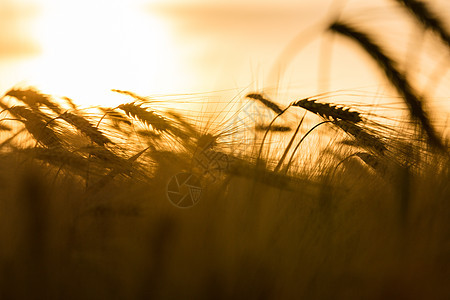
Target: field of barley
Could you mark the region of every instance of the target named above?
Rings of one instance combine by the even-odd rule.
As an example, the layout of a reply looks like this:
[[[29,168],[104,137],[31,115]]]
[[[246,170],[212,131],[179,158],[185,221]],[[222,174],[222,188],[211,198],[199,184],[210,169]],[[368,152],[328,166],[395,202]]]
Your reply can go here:
[[[383,105],[359,103],[358,98],[380,96],[357,91],[332,90],[314,95],[291,97],[295,91],[275,92],[275,88],[245,89],[230,99],[218,101],[211,94],[141,95],[132,91],[112,89],[111,93],[123,100],[116,107],[79,105],[76,99],[46,93],[37,87],[18,85],[10,88],[0,100],[0,299],[450,299],[450,211],[449,98],[432,97],[434,90],[449,88],[450,80],[446,74],[450,61],[450,26],[431,3],[418,0],[391,0],[434,45],[430,51],[444,57],[427,77],[426,89],[419,87],[420,70],[402,68],[382,39],[383,33],[367,29],[363,22],[338,16],[327,23],[322,33],[334,37],[334,43],[347,45],[350,51],[362,51],[384,84],[396,95]],[[288,60],[287,49],[281,59]]]

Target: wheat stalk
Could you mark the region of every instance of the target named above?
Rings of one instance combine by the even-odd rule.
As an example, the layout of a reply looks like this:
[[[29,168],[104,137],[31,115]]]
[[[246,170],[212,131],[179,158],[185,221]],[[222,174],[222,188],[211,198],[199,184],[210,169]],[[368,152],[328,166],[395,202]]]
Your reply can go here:
[[[62,97],[63,101],[64,99],[66,103],[70,106],[73,111],[77,111],[78,109],[77,105],[74,102],[71,98],[67,97]]]
[[[99,107],[99,108],[104,114],[104,116],[108,116],[111,121],[113,122],[113,126],[118,127],[120,123],[125,123],[123,124],[131,125],[131,123],[125,116],[120,113],[116,111],[112,108],[107,108]]]
[[[69,112],[65,112],[57,117],[61,119],[72,125],[88,137],[94,142],[99,145],[104,146],[105,144],[112,143],[112,141],[101,133],[98,128],[94,127],[89,121],[82,117],[75,114]]]
[[[34,112],[23,106],[15,106],[8,109],[9,112],[13,115],[22,118],[20,121],[23,122],[27,130],[35,139],[48,147],[52,148],[61,146],[61,142],[54,132],[47,126],[47,122],[42,121],[42,116],[37,114]]]
[[[50,100],[50,96],[41,93],[36,90],[30,88],[28,89],[12,89],[5,94],[7,96],[13,97],[21,101],[33,109],[37,109],[41,104],[47,107],[57,114],[61,114],[61,108],[56,104]]]
[[[325,121],[323,121],[317,124],[310,129],[305,134],[300,140],[295,147],[292,152],[289,160],[284,170],[284,172],[286,175],[291,165],[296,152],[300,146],[303,141],[305,140],[308,135],[318,127],[324,124],[333,122],[334,121],[327,120]],[[300,125],[303,121],[303,117],[302,119]],[[278,166],[277,166],[278,168],[280,167]]]
[[[12,115],[19,118],[32,119],[36,119],[47,123],[51,122],[52,118],[48,116],[44,113],[38,110],[31,110],[27,107],[18,105],[19,106],[14,106],[10,108],[6,108],[5,110],[6,110]]]
[[[427,114],[423,107],[423,100],[417,95],[408,81],[397,69],[393,60],[386,55],[379,45],[374,42],[370,36],[353,28],[349,25],[339,22],[335,22],[328,28],[331,30],[355,41],[377,62],[379,66],[384,72],[386,76],[397,91],[404,99],[409,109],[412,119],[418,121],[425,132],[431,145],[435,146],[445,151],[447,151],[444,144],[433,127]]]
[[[136,119],[148,126],[151,126],[154,130],[159,131],[168,131],[169,125],[165,118],[156,113],[145,108],[141,107],[141,104],[137,104],[133,102],[132,103],[122,104],[117,107],[122,110],[126,113],[127,117],[128,116]]]
[[[380,157],[374,155],[366,152],[358,152],[350,155],[340,161],[334,168],[334,169],[331,174],[332,174],[331,177],[334,177],[338,168],[342,165],[347,161],[354,157],[357,157],[380,176],[385,176],[386,174],[387,169],[387,165],[381,161]]]
[[[111,91],[122,94],[127,95],[137,100],[144,102],[148,102],[149,100],[148,98],[140,96],[132,92],[128,91],[113,89]]]
[[[262,152],[265,140],[269,132],[269,130],[273,125],[273,124],[276,120],[279,117],[287,111],[290,107],[290,105],[276,115],[268,125],[268,129],[266,130],[262,139],[260,147],[258,153],[257,162],[258,164],[261,163],[261,159],[260,159]]]
[[[387,150],[385,144],[376,136],[368,132],[361,127],[351,122],[345,121],[335,121],[334,124],[352,136],[357,140],[360,147],[372,149],[376,150],[378,153],[382,154]]]
[[[277,114],[280,114],[284,111],[276,103],[262,96],[261,94],[257,93],[250,93],[245,96],[248,98],[253,99],[258,101],[265,106]]]
[[[326,119],[339,120],[344,120],[356,123],[361,122],[362,120],[360,113],[354,111],[350,111],[350,108],[346,108],[340,107],[326,103],[318,103],[313,99],[305,98],[307,99],[302,99],[295,102],[290,105],[300,107],[301,107],[322,117]]]
[[[283,163],[289,151],[292,146],[295,139],[303,123],[306,113],[306,111],[299,123],[287,146],[274,170],[277,173]]]
[[[154,139],[160,139],[161,137],[161,135],[160,134],[153,131],[147,130],[148,129],[143,130],[139,129],[135,132],[140,136],[153,140]]]

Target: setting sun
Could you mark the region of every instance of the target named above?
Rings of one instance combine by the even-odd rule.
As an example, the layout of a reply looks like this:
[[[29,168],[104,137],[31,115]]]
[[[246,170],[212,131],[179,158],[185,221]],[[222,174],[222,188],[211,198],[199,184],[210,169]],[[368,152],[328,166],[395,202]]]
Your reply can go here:
[[[108,91],[115,88],[137,91],[142,93],[169,92],[174,86],[178,86],[178,75],[183,72],[173,50],[167,29],[163,21],[153,16],[146,11],[142,1],[62,1],[40,0],[36,3],[39,8],[32,34],[40,49],[40,54],[30,61],[27,66],[28,72],[27,82],[49,92],[69,95],[82,104],[98,104],[107,105],[113,99]]]

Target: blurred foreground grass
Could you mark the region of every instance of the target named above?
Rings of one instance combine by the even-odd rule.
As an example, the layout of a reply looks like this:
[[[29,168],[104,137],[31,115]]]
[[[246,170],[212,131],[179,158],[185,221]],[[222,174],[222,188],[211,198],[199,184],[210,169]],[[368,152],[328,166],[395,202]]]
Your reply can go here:
[[[346,145],[337,143],[319,156],[315,173],[298,166],[291,172],[274,171],[271,158],[263,156],[255,161],[258,144],[244,153],[235,154],[221,146],[220,137],[200,132],[179,115],[165,114],[144,108],[145,100],[133,94],[135,107],[123,113],[118,109],[100,109],[104,114],[93,115],[71,107],[74,117],[68,118],[69,103],[63,103],[31,89],[9,91],[10,100],[19,99],[27,105],[4,104],[4,123],[10,127],[3,136],[0,158],[0,294],[2,299],[322,299],[447,299],[450,294],[450,217],[449,162],[447,154],[428,148],[420,140],[404,143],[392,137],[384,137],[390,153],[383,158],[363,145]],[[197,178],[201,193],[195,206],[187,209],[178,207],[169,201],[168,183],[178,172],[187,172]],[[208,163],[201,165],[197,157],[206,153],[226,155],[226,165]],[[384,165],[383,174],[350,153],[364,153]],[[180,183],[179,193],[185,196],[193,190]],[[408,144],[411,156],[401,152]]]

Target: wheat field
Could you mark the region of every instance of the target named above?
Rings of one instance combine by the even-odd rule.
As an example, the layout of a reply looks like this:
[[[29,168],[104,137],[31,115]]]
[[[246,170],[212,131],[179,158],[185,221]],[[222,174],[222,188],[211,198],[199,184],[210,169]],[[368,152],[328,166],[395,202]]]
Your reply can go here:
[[[428,105],[428,99],[371,32],[344,19],[330,21],[323,34],[332,34],[367,54],[385,81],[397,94],[406,114],[398,119],[376,113],[376,107],[335,103],[332,92],[281,101],[262,91],[249,90],[224,104],[225,110],[208,113],[181,109],[171,100],[114,89],[124,100],[118,107],[80,106],[75,99],[43,93],[38,87],[14,86],[3,95],[0,104],[0,299],[450,299],[450,160],[447,127],[441,127]],[[396,0],[406,17],[413,18],[417,27],[431,34],[439,48],[450,53],[450,34],[444,22],[432,12],[429,4],[418,0]]]

